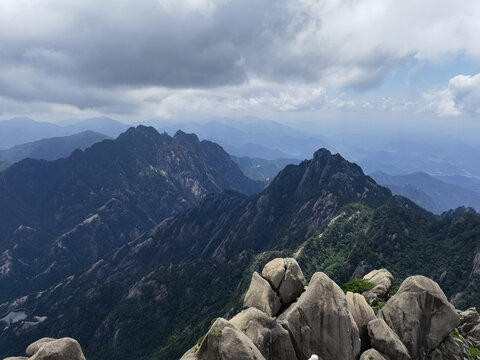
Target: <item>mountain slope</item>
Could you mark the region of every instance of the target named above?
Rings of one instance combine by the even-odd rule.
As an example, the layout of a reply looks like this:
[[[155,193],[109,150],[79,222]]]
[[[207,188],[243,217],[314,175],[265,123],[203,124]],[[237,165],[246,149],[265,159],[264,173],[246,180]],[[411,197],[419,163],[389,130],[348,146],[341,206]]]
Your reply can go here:
[[[0,266],[2,270],[0,278],[0,293],[3,299],[42,289],[74,273],[86,268],[120,245],[134,239],[160,221],[195,204],[207,194],[229,189],[250,193],[260,190],[264,184],[247,179],[220,146],[207,141],[200,142],[196,136],[179,132],[173,137],[159,133],[152,128],[140,126],[129,130],[114,140],[106,140],[83,151],[77,150],[68,158],[51,162],[40,160],[27,159],[11,166],[0,176]]]
[[[37,122],[28,118],[15,118],[10,120],[0,121],[0,149],[8,149],[16,145],[34,141],[44,138],[67,135],[63,128],[54,124],[42,122]]]
[[[318,150],[312,160],[285,167],[261,194],[248,197],[235,192],[226,192],[205,197],[198,205],[176,216],[166,219],[150,231],[101,260],[86,272],[68,279],[38,296],[28,296],[14,305],[27,309],[29,316],[47,316],[48,319],[25,332],[21,331],[21,339],[16,337],[13,328],[1,337],[0,349],[7,341],[19,345],[40,334],[68,334],[78,339],[86,347],[89,358],[105,356],[115,359],[148,356],[154,353],[157,358],[176,359],[203,328],[206,321],[223,309],[234,307],[243,289],[233,285],[242,280],[245,270],[251,265],[256,253],[267,250],[294,249],[310,237],[347,203],[360,202],[373,208],[389,202],[415,207],[411,202],[392,197],[390,191],[375,184],[357,165],[349,163],[339,155],[331,155],[327,150]],[[10,305],[4,305],[0,311],[7,311]]]
[[[252,179],[262,181],[269,181],[273,179],[286,165],[293,164],[298,164],[300,161],[296,159],[282,159],[268,160],[260,158],[240,157],[236,157],[231,155],[232,158],[246,176]]]
[[[480,210],[480,193],[471,190],[465,189],[457,185],[446,183],[431,176],[425,173],[414,173],[406,175],[401,175],[393,176],[380,172],[370,174],[378,183],[388,187],[395,193],[408,197],[418,204],[438,213],[462,206],[467,206]],[[432,205],[428,204],[428,199],[425,198],[424,194],[435,203]],[[421,191],[413,192],[412,187]]]
[[[50,160],[54,160],[67,157],[76,149],[83,150],[93,144],[109,138],[108,136],[91,131],[85,131],[70,136],[49,138],[15,146],[6,150],[0,150],[0,161],[11,163],[14,163],[26,158]]]

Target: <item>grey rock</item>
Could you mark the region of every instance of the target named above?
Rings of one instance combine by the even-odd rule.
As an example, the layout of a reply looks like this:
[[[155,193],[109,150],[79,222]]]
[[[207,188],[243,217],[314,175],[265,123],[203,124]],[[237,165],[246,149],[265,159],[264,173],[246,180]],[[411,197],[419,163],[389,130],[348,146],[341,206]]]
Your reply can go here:
[[[291,258],[276,258],[266,264],[262,272],[262,276],[268,281],[274,290],[278,292],[280,300],[283,305],[288,305],[298,297],[304,290],[306,284],[306,280],[300,267],[295,259]]]
[[[317,354],[321,360],[349,360],[354,359],[358,356],[360,349],[360,341],[358,329],[348,308],[345,294],[325,273],[317,272],[313,276],[306,290],[299,298],[297,302],[292,304],[286,311],[279,316],[278,321],[289,331],[298,359],[307,359],[313,354]]]
[[[26,350],[26,353],[27,357],[30,357],[34,355],[40,348],[42,346],[46,343],[49,342],[56,340],[57,339],[47,337],[46,338],[42,338],[29,345]]]
[[[394,278],[390,272],[383,268],[378,270],[373,270],[364,276],[363,279],[375,285],[376,286],[372,289],[363,293],[363,295],[369,299],[371,304],[375,304],[381,299],[385,298],[392,284]]]
[[[392,359],[399,360],[409,360],[410,357],[407,349],[395,332],[391,329],[383,319],[376,319],[369,322],[368,327],[368,332],[371,341],[372,347]]]
[[[460,333],[465,336],[478,324],[480,324],[480,316],[478,312],[477,313],[476,308],[472,307],[464,311],[457,311],[460,316],[460,324],[458,329]]]
[[[469,332],[467,336],[468,336],[468,339],[474,342],[475,346],[480,348],[480,324],[478,324],[470,331]]]
[[[28,360],[28,358],[26,357],[9,357],[7,358],[2,359],[4,360]]]
[[[361,342],[361,351],[365,351],[366,349],[370,348],[370,339],[369,339],[367,326],[370,321],[376,319],[376,316],[373,310],[362,295],[357,293],[347,292],[346,296],[348,308],[353,317],[358,328]]]
[[[369,349],[362,353],[360,360],[387,360],[381,353],[374,349]]]
[[[470,359],[471,357],[469,353],[467,344],[461,339],[451,338],[453,337],[448,336],[440,345],[439,347],[432,351],[428,357],[429,360],[459,360]]]
[[[448,301],[445,295],[437,283],[423,276],[413,276],[408,278],[403,282],[398,291],[379,312],[379,317],[383,318],[386,322],[398,335],[407,348],[412,359],[416,360],[425,359],[429,353],[435,349],[449,334],[452,330],[458,326],[460,318],[455,309]]]
[[[197,345],[185,353],[181,360],[229,360],[233,359],[240,360],[266,360],[250,339],[241,331],[229,322],[222,318],[218,318],[207,333],[199,346]]]
[[[271,316],[275,316],[282,306],[278,297],[268,282],[264,279],[256,272],[254,272],[252,278],[249,288],[245,296],[243,306],[245,307],[243,308],[254,307],[266,313]]]
[[[296,355],[288,331],[278,324],[276,320],[265,313],[255,308],[251,308],[244,310],[231,319],[230,322],[244,333],[251,339],[253,343],[267,360],[287,360],[296,359]]]
[[[83,353],[79,344],[77,341],[71,338],[63,338],[51,341],[47,341],[43,343],[33,356],[29,357],[29,360],[85,360]]]

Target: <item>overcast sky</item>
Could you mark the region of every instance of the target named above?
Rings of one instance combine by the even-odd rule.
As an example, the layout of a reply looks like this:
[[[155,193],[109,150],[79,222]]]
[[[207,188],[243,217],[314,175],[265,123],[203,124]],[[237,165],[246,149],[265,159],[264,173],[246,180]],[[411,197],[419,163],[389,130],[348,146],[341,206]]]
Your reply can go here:
[[[0,120],[22,115],[48,121],[104,115],[126,121],[152,118],[189,119],[213,116],[241,116],[250,115],[293,122],[299,120],[334,122],[351,121],[385,124],[404,123],[413,128],[419,124],[437,125],[440,129],[477,127],[480,111],[480,0],[416,0],[162,0],[0,0]]]

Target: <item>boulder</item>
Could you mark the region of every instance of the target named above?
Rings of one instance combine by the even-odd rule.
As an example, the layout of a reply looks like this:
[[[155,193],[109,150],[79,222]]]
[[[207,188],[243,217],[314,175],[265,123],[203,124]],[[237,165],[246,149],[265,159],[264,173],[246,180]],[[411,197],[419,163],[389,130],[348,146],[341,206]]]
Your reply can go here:
[[[379,312],[379,317],[383,319],[398,335],[407,348],[412,359],[417,360],[426,359],[427,355],[439,345],[459,323],[460,318],[455,309],[448,301],[445,295],[437,283],[423,276],[413,276],[408,278],[403,282],[398,291]]]
[[[358,356],[360,349],[360,341],[358,329],[348,308],[345,294],[326,274],[318,272],[313,275],[309,285],[304,293],[299,297],[298,301],[294,303],[279,316],[278,321],[289,331],[298,359],[308,359],[313,353],[323,360],[349,360],[354,359]]]
[[[374,349],[369,349],[362,353],[360,360],[387,360],[381,353]]]
[[[280,300],[283,305],[287,305],[296,299],[304,290],[306,283],[303,273],[296,260],[292,258],[276,258],[266,264],[262,272],[262,276],[268,281],[274,290],[278,293]]]
[[[376,316],[373,310],[362,295],[357,293],[347,292],[346,296],[348,309],[352,315],[355,322],[358,328],[361,342],[361,351],[365,351],[366,349],[370,348],[370,339],[369,339],[367,326],[370,321],[376,319]]]
[[[473,341],[476,347],[480,348],[480,324],[478,324],[470,331],[469,330],[468,336],[467,334],[469,340]]]
[[[278,297],[268,282],[264,279],[256,272],[254,272],[252,278],[249,288],[245,296],[243,304],[244,308],[253,307],[258,309],[262,311],[271,316],[275,316],[282,306]]]
[[[288,331],[278,324],[276,320],[265,313],[255,308],[251,307],[241,312],[231,319],[230,322],[244,333],[251,339],[253,343],[267,360],[287,360],[296,359],[296,355]]]
[[[448,336],[436,349],[432,351],[428,357],[428,360],[456,360],[471,359],[466,343],[460,339],[455,338]]]
[[[368,332],[371,342],[373,348],[384,354],[389,358],[397,360],[409,360],[410,358],[407,349],[395,332],[389,327],[383,319],[376,319],[368,322]]]
[[[478,324],[480,324],[480,316],[478,312],[477,313],[476,308],[472,307],[464,311],[457,311],[460,317],[460,323],[459,328],[458,328],[460,333],[465,336]]]
[[[380,300],[385,298],[392,284],[394,278],[391,273],[387,270],[382,268],[378,270],[373,270],[364,276],[363,279],[375,285],[376,286],[372,289],[363,293],[363,295],[369,299],[371,304],[376,304]]]
[[[83,353],[79,344],[77,341],[71,338],[61,338],[61,339],[50,341],[45,341],[38,349],[33,356],[29,357],[29,360],[85,360]]]
[[[57,339],[46,337],[44,338],[42,338],[31,344],[27,347],[26,352],[27,357],[31,357],[32,356],[39,350],[41,346],[48,342],[54,341]]]
[[[185,353],[181,360],[229,360],[233,359],[240,360],[266,360],[250,339],[241,331],[228,321],[222,318],[218,318],[200,343]]]

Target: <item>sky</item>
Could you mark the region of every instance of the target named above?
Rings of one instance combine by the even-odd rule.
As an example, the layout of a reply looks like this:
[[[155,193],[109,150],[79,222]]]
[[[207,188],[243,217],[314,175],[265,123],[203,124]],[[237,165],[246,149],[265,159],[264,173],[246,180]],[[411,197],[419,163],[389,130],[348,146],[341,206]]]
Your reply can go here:
[[[480,130],[480,0],[416,0],[131,0],[0,0],[0,120],[24,115],[42,121],[108,116],[128,123],[153,118],[176,120],[189,120],[215,116],[232,117],[252,116],[294,124],[302,122],[330,128],[350,126],[365,129],[378,127],[413,131],[431,129],[446,133]]]

